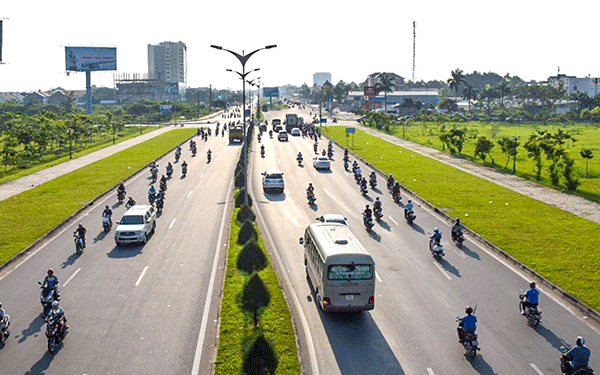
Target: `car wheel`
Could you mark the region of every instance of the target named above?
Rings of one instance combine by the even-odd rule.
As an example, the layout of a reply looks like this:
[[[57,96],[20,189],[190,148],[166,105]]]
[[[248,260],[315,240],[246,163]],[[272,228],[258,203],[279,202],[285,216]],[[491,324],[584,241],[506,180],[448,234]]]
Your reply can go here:
[[[142,243],[145,244],[147,243],[147,235],[145,232],[142,239]]]
[[[156,226],[156,222],[154,220],[152,228],[151,233],[154,233],[155,231]]]

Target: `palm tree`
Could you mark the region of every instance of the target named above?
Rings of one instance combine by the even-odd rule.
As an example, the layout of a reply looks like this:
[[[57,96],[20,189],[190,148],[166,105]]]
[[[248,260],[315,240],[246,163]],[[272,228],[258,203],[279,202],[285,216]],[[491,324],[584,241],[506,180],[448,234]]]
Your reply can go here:
[[[471,110],[471,100],[477,99],[478,95],[478,90],[467,84],[465,84],[465,88],[463,90],[463,98],[468,101],[468,107],[469,113]]]
[[[501,80],[496,87],[496,90],[501,99],[501,107],[505,107],[503,101],[504,97],[510,93],[510,87],[505,79]]]
[[[447,82],[450,88],[451,89],[455,91],[455,101],[457,100],[458,94],[458,90],[461,85],[466,83],[465,77],[463,72],[461,69],[457,68],[457,69],[451,72],[451,78],[447,80]]]
[[[382,73],[377,76],[378,80],[375,86],[377,93],[384,92],[384,109],[387,114],[387,92],[393,92],[393,89],[396,88],[395,79],[391,76]]]

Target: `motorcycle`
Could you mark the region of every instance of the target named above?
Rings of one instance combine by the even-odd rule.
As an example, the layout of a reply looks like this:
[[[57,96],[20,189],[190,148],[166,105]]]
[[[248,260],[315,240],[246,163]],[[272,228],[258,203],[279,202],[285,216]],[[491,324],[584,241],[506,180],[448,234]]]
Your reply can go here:
[[[297,158],[298,166],[302,166],[303,159],[299,157]]]
[[[528,306],[530,307],[523,307],[525,312],[525,315],[524,315],[527,319],[529,324],[533,326],[538,326],[542,319],[541,318],[542,313],[540,309],[537,307]],[[526,298],[526,296],[523,290],[520,290],[519,297],[519,299],[522,303]],[[521,307],[521,304],[519,304],[519,307]]]
[[[155,183],[157,179],[157,177],[158,171],[154,168],[152,168],[151,171],[151,175],[152,183]]]
[[[377,185],[377,183],[376,178],[370,178],[369,184],[370,184],[371,189],[375,189]]]
[[[319,144],[315,143],[313,149],[314,147],[314,151],[317,155],[318,153],[318,145]]]
[[[261,157],[263,157],[264,159],[265,155],[265,151],[264,148],[265,147],[261,148]]]
[[[358,169],[355,173],[355,179],[357,183],[361,183],[362,179],[362,175]]]
[[[46,327],[46,336],[48,339],[48,350],[50,354],[54,354],[59,345],[60,345],[68,333],[68,324],[62,324],[62,329],[59,330],[60,322],[60,318],[55,318],[53,319],[46,319],[47,326]]]
[[[387,184],[387,188],[391,195],[392,193],[393,195],[393,188],[395,184],[394,180],[392,179],[388,179]]]
[[[118,190],[117,194],[118,202],[121,203],[124,201],[126,195],[126,191],[124,190]]]
[[[464,236],[462,232],[463,231],[452,231],[451,235],[452,239],[458,247],[462,247],[464,240]]]
[[[186,177],[187,171],[187,166],[185,165],[186,166],[182,166],[182,176],[185,177]]]
[[[192,156],[195,157],[197,153],[197,149],[198,148],[194,147],[192,149]]]
[[[363,223],[365,226],[367,231],[370,231],[374,225],[372,218],[373,217],[367,216],[363,214]]]
[[[361,186],[361,194],[364,196],[368,194],[368,190],[366,184],[362,185]]]
[[[153,205],[156,199],[156,193],[148,193],[148,200],[151,205]]]
[[[577,370],[573,371],[571,365],[569,362],[573,360],[573,358],[565,355],[569,350],[563,346],[561,346],[560,349],[562,353],[560,361],[561,373],[565,375],[593,375],[594,372],[593,369],[588,366],[584,368],[581,368]]]
[[[261,138],[260,133],[257,137],[258,143],[261,143]]]
[[[60,296],[58,288],[53,288],[46,286],[45,287],[41,286],[40,301],[43,308],[43,312],[42,316],[45,318],[48,314],[50,310],[53,301],[60,301]],[[38,281],[39,286],[43,284]]]
[[[212,155],[209,151],[207,154],[207,163],[210,163],[212,158]]]
[[[112,222],[109,216],[105,216],[103,217],[103,221],[102,223],[104,231],[106,232],[110,231],[110,230],[112,226]]]
[[[0,345],[3,345],[7,340],[10,335],[10,329],[9,331],[10,323],[10,317],[7,313],[2,321],[0,321],[0,327],[2,327],[0,330]]]
[[[330,149],[327,151],[327,154],[328,158],[331,158],[329,159],[333,158],[333,151],[334,150]]]
[[[163,210],[164,204],[164,200],[162,198],[158,198],[156,202],[156,204],[157,212],[161,212]]]
[[[383,216],[381,208],[375,208],[377,209],[373,209],[373,213],[377,222],[379,222]]]
[[[434,258],[434,259],[439,260],[444,256],[444,252],[443,247],[440,242],[434,241],[433,238],[430,238],[429,243],[429,248]]]
[[[406,210],[405,208],[404,212],[404,216],[409,225],[412,225],[413,222],[416,218],[416,216],[413,210]]]
[[[161,181],[159,185],[159,191],[161,191],[166,192],[167,190],[167,185],[166,181]]]
[[[344,168],[347,172],[348,168],[348,161],[346,160],[344,160]]]
[[[401,199],[401,194],[399,193],[395,194],[393,194],[393,198],[395,203],[398,204],[400,203],[402,198]]]
[[[173,169],[171,168],[169,169],[167,169],[167,177],[170,179],[171,178],[173,173]]]
[[[273,136],[273,131],[271,130],[269,130],[269,136],[272,140]]]
[[[465,354],[470,358],[474,358],[477,354],[477,350],[482,350],[478,346],[478,335],[475,333],[463,332],[463,339],[462,344],[465,350]],[[457,317],[456,320],[460,325],[462,321],[461,317]]]
[[[316,199],[314,192],[307,192],[307,198],[309,205],[313,205],[315,203]]]
[[[179,151],[175,153],[175,162],[176,164],[179,160],[181,156],[181,151],[180,153]]]
[[[80,255],[83,253],[84,245],[83,238],[75,233],[73,235],[76,248],[76,254]]]

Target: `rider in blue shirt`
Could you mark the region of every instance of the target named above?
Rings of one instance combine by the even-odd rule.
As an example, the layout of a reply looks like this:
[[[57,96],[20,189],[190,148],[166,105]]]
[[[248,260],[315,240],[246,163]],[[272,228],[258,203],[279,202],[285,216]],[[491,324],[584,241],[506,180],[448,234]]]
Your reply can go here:
[[[529,284],[531,288],[526,291],[525,296],[521,301],[521,314],[524,315],[526,314],[526,308],[537,307],[539,302],[539,291],[536,287],[535,281],[534,283],[533,281]]]
[[[585,340],[582,336],[578,336],[576,340],[576,346],[571,349],[567,352],[563,354],[564,358],[572,362],[565,362],[570,365],[572,371],[587,367],[588,363],[591,353],[589,349],[585,345]],[[571,371],[567,371],[567,374],[571,373]]]
[[[472,316],[473,310],[470,306],[467,306],[465,311],[467,315],[459,320],[459,326],[457,329],[459,337],[459,341],[462,343],[464,340],[464,333],[475,333],[477,327],[476,326],[477,319],[473,314]]]
[[[438,228],[436,227],[432,236],[431,235],[431,240],[432,238],[434,242],[439,243],[441,242],[442,235]]]

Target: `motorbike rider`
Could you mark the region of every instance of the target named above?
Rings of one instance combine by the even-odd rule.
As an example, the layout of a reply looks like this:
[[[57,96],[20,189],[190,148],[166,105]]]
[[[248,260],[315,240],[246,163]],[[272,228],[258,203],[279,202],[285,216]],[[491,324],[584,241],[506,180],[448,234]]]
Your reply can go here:
[[[314,193],[314,188],[312,184],[313,183],[309,183],[309,184],[306,190],[307,191],[307,195]]]
[[[372,216],[372,211],[369,206],[370,205],[366,205],[366,207],[363,213],[364,217],[369,218],[373,217]]]
[[[131,207],[136,205],[136,201],[130,196],[126,205],[127,210],[128,209],[131,208]]]
[[[298,152],[297,156],[297,160],[301,162],[303,159],[302,153],[300,152]]]
[[[573,371],[588,367],[589,358],[591,354],[590,349],[585,346],[585,340],[583,336],[578,336],[576,339],[576,346],[572,348],[567,352],[562,355],[565,360],[566,369],[566,374],[568,375],[573,373]]]
[[[154,186],[155,185],[152,185],[148,192],[148,195],[154,195],[156,194],[156,190]]]
[[[387,180],[387,186],[389,187],[393,187],[394,185],[394,178],[392,174],[390,173]]]
[[[58,324],[58,331],[62,334],[64,330],[68,329],[64,308],[60,307],[58,301],[52,301],[52,307],[50,311],[48,316],[46,317],[46,321],[55,320]]]
[[[361,188],[362,190],[366,190],[367,188],[367,183],[366,178],[363,177],[360,183]]]
[[[372,171],[370,175],[370,181],[371,183],[376,182],[376,175],[374,171]]]
[[[465,312],[467,315],[459,319],[459,325],[457,328],[460,343],[464,342],[465,333],[475,333],[476,329],[477,318],[473,314],[473,310],[471,306],[467,306]]]
[[[435,243],[440,244],[442,236],[441,232],[439,230],[437,226],[434,230],[434,232],[430,238],[435,242]]]
[[[161,175],[160,183],[159,181],[160,186],[166,186],[167,182],[167,178],[163,175]]]
[[[344,153],[344,159],[348,159],[348,154],[349,156],[348,150],[349,149],[345,148]]]
[[[55,293],[55,294],[58,298],[59,294],[59,281],[58,276],[54,275],[54,271],[51,267],[47,272],[47,276],[45,277],[43,282],[41,288],[46,288],[54,289]]]
[[[264,145],[261,145],[261,155],[264,156],[265,152],[265,150]]]
[[[125,187],[123,182],[121,182],[118,187],[118,193],[123,194],[124,196],[125,191]]]
[[[107,217],[109,221],[109,223],[112,227],[112,220],[111,218],[113,213],[112,212],[112,211],[108,205],[106,205],[104,210],[102,214],[102,217]]]
[[[411,200],[409,199],[405,207],[405,217],[406,215],[409,211],[413,211],[413,204]]]
[[[460,218],[457,218],[452,228],[452,232],[453,238],[461,232],[463,227],[462,223],[460,222]]]
[[[187,165],[186,161],[183,161],[182,166],[182,171],[188,172],[187,171]]]
[[[526,315],[526,309],[533,307],[537,307],[539,302],[539,291],[536,287],[536,283],[532,281],[529,285],[530,289],[525,292],[524,297],[521,301],[520,306],[521,315]]]
[[[396,182],[393,187],[392,189],[393,195],[399,195],[401,190],[401,186],[400,186],[399,182]]]
[[[208,149],[207,154],[207,158],[210,162],[212,155],[212,151],[209,149]]]
[[[169,161],[166,168],[166,172],[168,176],[172,175],[173,171],[173,167],[171,163]]]
[[[83,244],[83,248],[87,247],[86,246],[86,239],[85,235],[87,231],[85,227],[84,227],[82,223],[80,223],[74,233],[79,237],[82,239]]]
[[[8,321],[8,315],[2,307],[2,303],[0,301],[0,331],[1,329],[3,335],[6,336],[6,334],[8,327],[7,325]]]
[[[373,208],[374,212],[376,210],[382,210],[382,203],[379,198],[380,197],[376,197],[376,201],[374,203]]]

